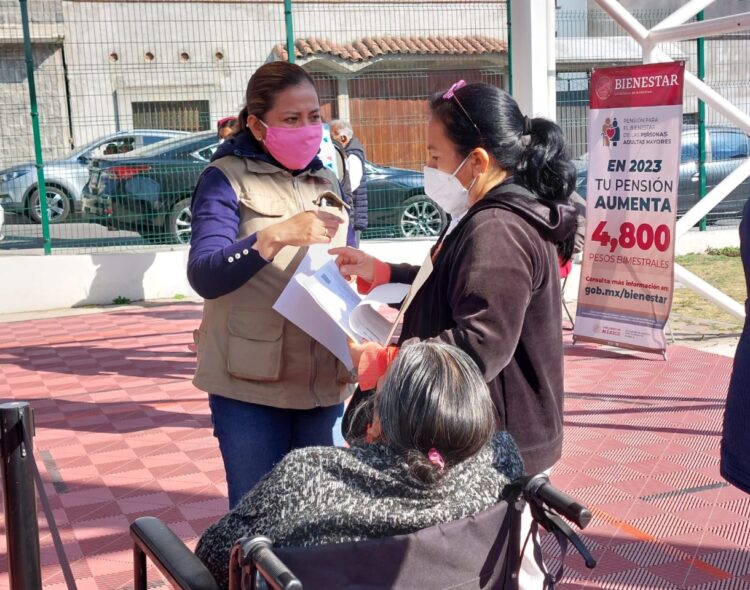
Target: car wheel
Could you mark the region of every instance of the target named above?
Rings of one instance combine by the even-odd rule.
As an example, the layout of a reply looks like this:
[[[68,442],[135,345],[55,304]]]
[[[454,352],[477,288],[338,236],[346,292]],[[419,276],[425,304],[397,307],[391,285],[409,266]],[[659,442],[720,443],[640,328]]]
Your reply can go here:
[[[180,201],[175,204],[169,217],[169,223],[168,227],[171,240],[173,243],[184,244],[189,244],[191,239],[191,230],[192,216],[190,207],[191,205],[191,199],[187,198]]]
[[[439,235],[447,224],[447,216],[444,211],[437,206],[435,202],[430,199],[425,195],[417,195],[404,202],[399,222],[400,234],[404,237],[433,236]]]
[[[63,222],[69,217],[71,210],[71,203],[69,195],[62,189],[55,186],[47,185],[46,188],[48,220],[50,224],[59,223]],[[38,189],[36,189],[29,195],[28,206],[29,217],[36,223],[41,223],[41,217],[40,198]]]

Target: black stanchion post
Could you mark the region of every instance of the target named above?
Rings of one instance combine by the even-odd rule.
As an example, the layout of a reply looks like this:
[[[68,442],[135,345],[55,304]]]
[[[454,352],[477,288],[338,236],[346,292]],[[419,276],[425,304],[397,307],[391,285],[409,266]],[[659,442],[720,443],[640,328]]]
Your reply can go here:
[[[147,568],[146,555],[136,542],[134,545],[134,551],[133,555],[134,559],[134,590],[147,590]]]
[[[2,460],[2,474],[5,522],[11,589],[16,590],[41,590],[40,552],[35,490],[33,477],[34,459],[31,446],[34,432],[31,408],[27,402],[12,402],[0,404],[0,452]]]

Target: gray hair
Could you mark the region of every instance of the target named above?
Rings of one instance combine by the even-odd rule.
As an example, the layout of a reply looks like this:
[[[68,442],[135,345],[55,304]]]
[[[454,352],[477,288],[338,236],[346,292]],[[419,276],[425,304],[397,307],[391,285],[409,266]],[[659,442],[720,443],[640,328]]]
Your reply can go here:
[[[462,350],[442,343],[425,342],[403,347],[389,370],[375,401],[380,423],[382,442],[403,456],[412,474],[425,483],[435,483],[444,472],[428,460],[427,455],[434,447],[442,456],[447,469],[477,454],[490,440],[495,430],[494,409],[487,386],[475,362]]]
[[[353,129],[351,125],[348,121],[341,119],[338,119],[331,121],[330,126],[331,130],[337,129],[337,128],[344,132],[345,135],[350,138],[353,137]]]

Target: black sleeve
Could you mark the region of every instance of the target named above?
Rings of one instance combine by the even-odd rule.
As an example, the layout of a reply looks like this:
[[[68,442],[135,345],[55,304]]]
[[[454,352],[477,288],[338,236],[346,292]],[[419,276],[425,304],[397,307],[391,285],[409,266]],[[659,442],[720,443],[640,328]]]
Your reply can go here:
[[[391,277],[390,282],[393,283],[412,284],[421,267],[420,266],[403,263],[401,264],[389,264],[391,271]]]

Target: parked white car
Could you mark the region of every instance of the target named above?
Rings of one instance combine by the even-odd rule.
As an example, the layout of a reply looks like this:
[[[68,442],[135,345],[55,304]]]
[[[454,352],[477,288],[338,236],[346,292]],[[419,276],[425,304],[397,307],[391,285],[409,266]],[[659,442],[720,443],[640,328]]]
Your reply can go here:
[[[68,218],[70,214],[80,210],[81,191],[88,180],[88,166],[92,159],[100,156],[127,152],[178,136],[187,135],[186,132],[167,130],[135,130],[120,132],[103,137],[77,150],[65,159],[45,163],[44,169],[49,219],[50,223],[59,223]],[[0,204],[9,212],[28,215],[34,222],[39,223],[41,218],[36,168],[35,163],[26,163],[0,171]]]
[[[3,232],[4,222],[4,210],[1,204],[0,205],[0,241],[2,241],[5,237]]]

